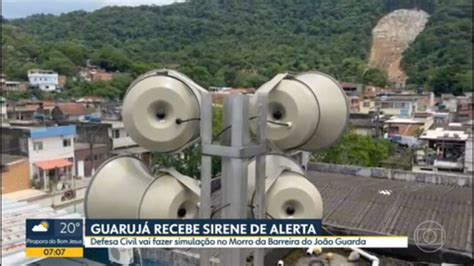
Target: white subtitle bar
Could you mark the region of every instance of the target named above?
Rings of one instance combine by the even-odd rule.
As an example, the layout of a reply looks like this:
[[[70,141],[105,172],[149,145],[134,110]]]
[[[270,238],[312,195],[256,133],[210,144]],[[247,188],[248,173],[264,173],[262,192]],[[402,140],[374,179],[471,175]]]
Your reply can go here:
[[[112,237],[86,236],[84,239],[85,246],[89,248],[108,248],[112,247],[123,248],[141,247],[144,248],[306,248],[309,246],[316,246],[324,248],[347,248],[351,247],[366,248],[408,248],[408,237],[404,236],[328,236],[306,237],[292,236],[277,237],[265,236],[261,237],[257,236],[245,236],[241,237],[223,236],[201,237],[202,236],[160,237]]]

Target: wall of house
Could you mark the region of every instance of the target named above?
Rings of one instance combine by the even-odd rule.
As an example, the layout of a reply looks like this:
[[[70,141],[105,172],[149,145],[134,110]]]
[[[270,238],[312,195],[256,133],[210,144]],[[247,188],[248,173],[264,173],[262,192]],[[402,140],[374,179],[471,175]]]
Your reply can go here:
[[[68,135],[70,136],[39,138],[35,139],[29,138],[28,141],[28,151],[30,163],[30,175],[32,179],[35,173],[38,174],[36,167],[33,166],[35,162],[51,160],[58,159],[66,159],[74,161],[74,135]],[[42,142],[43,146],[43,150],[35,151],[34,148],[34,142]],[[63,139],[71,139],[71,145],[66,147],[63,146]],[[72,173],[75,172],[73,163]]]
[[[375,102],[372,100],[364,100],[359,102],[359,112],[362,113],[368,114],[371,111],[375,111]]]
[[[359,127],[361,128],[356,127],[355,129],[354,127],[354,132],[359,135],[366,136],[373,136],[374,134],[374,130],[373,128]]]
[[[112,148],[115,149],[128,147],[137,145],[130,137],[126,131],[125,128],[110,128],[109,131],[109,136],[111,137],[112,141]],[[114,132],[114,130],[118,130],[119,134],[118,137],[115,137]]]
[[[2,193],[9,193],[21,190],[30,189],[31,187],[29,165],[29,163],[27,159],[9,164],[11,165],[6,166],[5,171],[1,173],[2,181]]]
[[[412,116],[413,111],[414,107],[413,103],[409,102],[382,102],[380,106],[383,113],[387,115],[397,116],[401,116],[405,112],[406,116]]]
[[[1,103],[0,101],[0,116],[2,120],[6,120],[7,118],[7,112],[6,103],[2,101]]]
[[[101,164],[107,160],[109,156],[108,148],[106,146],[102,147],[94,147],[92,150],[92,157],[91,159],[90,149],[75,150],[76,175],[80,176],[79,175],[82,169],[80,169],[82,162],[84,167],[83,171],[85,177],[90,177],[93,173],[93,169],[97,170]]]
[[[44,91],[54,91],[58,89],[58,87],[59,77],[57,73],[30,73],[29,75],[28,73],[28,78],[31,85],[36,86],[41,90]]]
[[[388,134],[391,135],[393,134],[405,136],[415,136],[419,131],[422,126],[423,125],[417,124],[397,123],[390,123],[388,127]]]
[[[474,165],[473,154],[473,138],[471,135],[471,137],[467,139],[466,143],[465,152],[465,171],[470,173],[474,172],[473,168],[474,168],[473,163]]]

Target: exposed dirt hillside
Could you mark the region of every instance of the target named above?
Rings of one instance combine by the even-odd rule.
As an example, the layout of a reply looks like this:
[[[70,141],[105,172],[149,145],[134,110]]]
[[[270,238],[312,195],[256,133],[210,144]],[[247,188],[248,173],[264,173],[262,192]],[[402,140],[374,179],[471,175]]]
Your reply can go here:
[[[404,86],[407,79],[406,75],[400,67],[400,63],[402,59],[403,53],[416,38],[424,29],[429,17],[428,13],[422,10],[412,9],[413,10],[404,9],[400,9],[392,12],[382,18],[373,29],[373,38],[370,59],[370,65],[378,67],[387,71],[390,81],[400,86]]]

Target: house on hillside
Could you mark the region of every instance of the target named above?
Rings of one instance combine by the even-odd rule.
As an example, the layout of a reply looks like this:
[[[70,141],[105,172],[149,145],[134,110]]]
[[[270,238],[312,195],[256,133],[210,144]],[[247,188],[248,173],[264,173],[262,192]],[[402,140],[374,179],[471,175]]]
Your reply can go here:
[[[28,71],[28,78],[30,85],[31,88],[37,88],[42,91],[49,92],[56,92],[60,90],[61,89],[59,85],[59,77],[58,73],[51,70],[33,69],[32,69]]]
[[[51,115],[51,112],[55,105],[54,101],[22,101],[20,102],[13,102],[7,106],[8,119],[12,121],[31,121],[37,119],[35,118],[49,119]]]

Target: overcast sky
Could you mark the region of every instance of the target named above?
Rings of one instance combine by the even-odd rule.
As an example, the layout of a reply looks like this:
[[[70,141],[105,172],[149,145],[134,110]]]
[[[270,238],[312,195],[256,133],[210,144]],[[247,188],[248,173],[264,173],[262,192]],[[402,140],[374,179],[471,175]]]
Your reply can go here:
[[[49,14],[55,14],[57,15],[66,12],[81,10],[92,11],[99,8],[110,5],[123,5],[134,6],[146,4],[149,5],[153,4],[158,5],[170,4],[176,2],[180,2],[183,0],[0,0],[2,3],[2,15],[7,18],[19,18],[28,16],[34,14],[44,13]]]

